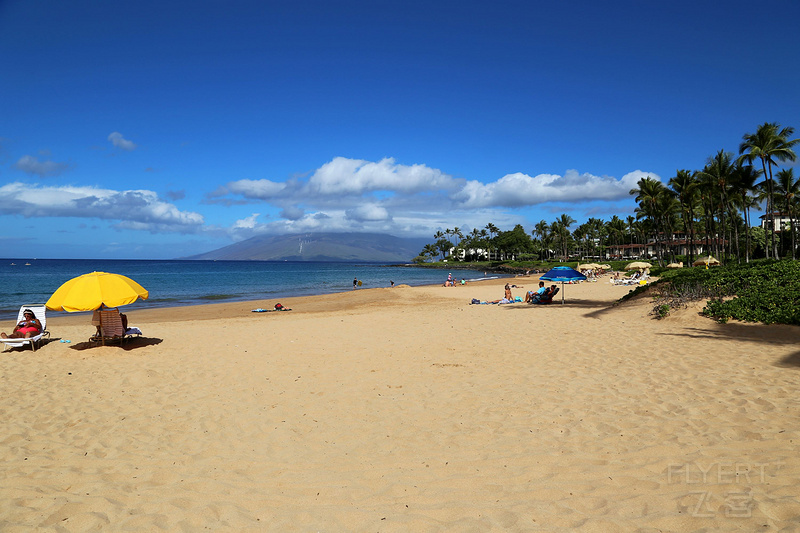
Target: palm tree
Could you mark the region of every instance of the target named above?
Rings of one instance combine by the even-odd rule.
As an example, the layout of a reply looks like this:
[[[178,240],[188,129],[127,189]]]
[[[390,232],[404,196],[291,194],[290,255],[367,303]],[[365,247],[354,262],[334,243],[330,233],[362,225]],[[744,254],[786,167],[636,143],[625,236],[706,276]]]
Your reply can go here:
[[[421,251],[420,255],[424,257],[430,257],[431,259],[435,258],[438,254],[438,250],[434,244],[426,244]]]
[[[652,229],[656,252],[661,261],[658,235],[661,228],[661,222],[660,218],[663,214],[660,203],[660,197],[669,192],[661,182],[649,177],[639,179],[637,183],[637,188],[630,190],[630,195],[636,195],[635,199],[639,206],[636,210],[637,215],[637,219],[644,218],[648,220]]]
[[[569,244],[570,234],[569,227],[577,221],[567,214],[563,214],[553,223],[555,227],[555,232],[558,236],[564,261],[567,261],[569,256]]]
[[[797,210],[797,202],[800,197],[800,182],[794,177],[793,168],[778,171],[774,192],[781,198],[781,210],[788,214],[790,218],[790,228],[792,255],[792,260],[796,259],[796,241],[794,216]]]
[[[550,236],[548,224],[545,220],[541,220],[540,222],[536,224],[533,231],[532,230],[532,234],[537,237],[540,241],[542,249],[545,253],[548,260],[549,258],[549,236]]]
[[[583,242],[584,250],[580,250],[580,244],[578,248],[579,257],[583,257],[585,259],[589,254],[589,245],[590,229],[588,224],[585,223],[578,226],[572,233],[572,237],[577,244]]]
[[[756,188],[756,181],[761,174],[761,171],[756,169],[751,165],[743,165],[737,162],[733,175],[732,184],[733,203],[742,211],[745,227],[745,261],[749,263],[751,250],[750,235],[750,208],[759,206],[754,195]]]
[[[492,223],[488,223],[485,228],[489,233],[489,248],[488,246],[489,254],[489,260],[492,260],[491,253],[491,247],[493,243],[495,235],[500,232],[499,228]]]
[[[676,195],[680,208],[684,226],[687,236],[687,247],[688,263],[692,264],[694,253],[694,212],[697,201],[697,189],[699,184],[695,173],[688,170],[678,170],[675,177],[669,179],[669,184]]]
[[[626,224],[629,231],[629,244],[633,244],[635,231],[635,226],[636,220],[634,216],[630,215],[626,217]]]
[[[731,154],[720,149],[717,154],[709,158],[705,167],[697,174],[698,178],[713,190],[715,187],[718,194],[720,222],[720,230],[721,234],[716,235],[718,246],[721,237],[722,239],[722,253],[725,254],[724,239],[724,233],[726,228],[725,219],[726,212],[730,212],[730,206],[728,201],[730,182],[732,178],[734,167]]]
[[[618,247],[622,242],[624,238],[625,228],[625,222],[616,215],[613,215],[610,221],[606,225],[606,232],[609,238],[612,247]]]
[[[789,139],[794,133],[794,128],[788,127],[781,129],[779,123],[765,123],[759,126],[755,134],[745,134],[739,148],[740,161],[747,161],[751,163],[756,159],[760,159],[767,184],[767,220],[770,230],[772,255],[777,258],[777,252],[775,241],[773,194],[774,186],[772,167],[777,165],[776,161],[795,161],[796,155],[793,149],[800,139]]]

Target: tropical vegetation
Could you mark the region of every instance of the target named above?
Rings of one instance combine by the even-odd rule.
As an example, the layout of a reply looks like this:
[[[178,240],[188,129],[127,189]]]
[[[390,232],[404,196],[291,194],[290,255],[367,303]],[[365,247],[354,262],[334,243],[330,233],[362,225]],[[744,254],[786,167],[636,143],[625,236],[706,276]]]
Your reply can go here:
[[[580,224],[568,214],[562,214],[553,221],[540,220],[528,231],[520,224],[509,230],[502,230],[492,223],[466,231],[458,227],[437,232],[432,243],[426,245],[415,260],[420,263],[433,261],[464,262],[546,261],[580,259],[623,259],[639,255],[648,249],[659,266],[671,261],[695,261],[696,249],[712,255],[724,263],[747,263],[756,258],[798,258],[797,220],[800,214],[800,180],[791,168],[779,169],[780,163],[796,161],[795,148],[800,139],[792,139],[794,128],[765,122],[752,133],[744,133],[737,155],[722,149],[710,156],[701,169],[678,169],[666,184],[649,176],[642,178],[630,192],[636,202],[635,213],[624,218],[614,215],[608,221],[593,217]],[[763,225],[752,225],[752,210],[761,211],[765,211]]]
[[[668,316],[671,310],[685,306],[689,301],[708,300],[702,313],[721,322],[731,319],[753,322],[800,325],[800,263],[796,261],[760,260],[751,263],[731,264],[724,268],[703,268],[683,269],[663,272],[661,277],[649,286],[638,288],[624,298],[632,298],[644,291],[656,297],[656,304],[652,314],[659,318]]]

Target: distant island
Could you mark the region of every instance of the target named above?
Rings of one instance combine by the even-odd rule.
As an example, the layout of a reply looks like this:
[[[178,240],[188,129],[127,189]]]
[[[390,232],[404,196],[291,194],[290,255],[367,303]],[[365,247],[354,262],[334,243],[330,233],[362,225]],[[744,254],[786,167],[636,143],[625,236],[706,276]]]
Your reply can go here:
[[[415,258],[428,240],[424,238],[401,238],[386,234],[366,233],[305,233],[301,234],[258,236],[205,253],[181,258],[187,260],[231,260],[254,261],[310,261],[333,262],[408,262]]]

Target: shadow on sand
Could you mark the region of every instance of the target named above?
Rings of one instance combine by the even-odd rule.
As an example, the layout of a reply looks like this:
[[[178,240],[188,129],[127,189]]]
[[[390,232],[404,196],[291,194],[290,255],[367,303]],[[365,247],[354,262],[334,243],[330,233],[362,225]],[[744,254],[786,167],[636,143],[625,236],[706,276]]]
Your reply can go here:
[[[555,300],[551,303],[547,304],[531,304],[517,303],[517,305],[503,305],[499,306],[509,310],[527,310],[534,309],[563,308],[594,309],[596,313],[601,313],[607,311],[607,309],[613,307],[607,300],[593,300],[576,298],[572,299],[567,298],[563,305],[560,299]],[[585,316],[592,318],[598,318],[590,316],[593,313],[589,313]]]
[[[157,345],[164,341],[162,340],[164,339],[143,337],[135,337],[131,339],[127,339],[123,342],[107,342],[104,346],[118,348],[128,351],[149,346]],[[84,342],[80,342],[70,346],[71,349],[80,351],[103,346],[100,342],[86,341]]]

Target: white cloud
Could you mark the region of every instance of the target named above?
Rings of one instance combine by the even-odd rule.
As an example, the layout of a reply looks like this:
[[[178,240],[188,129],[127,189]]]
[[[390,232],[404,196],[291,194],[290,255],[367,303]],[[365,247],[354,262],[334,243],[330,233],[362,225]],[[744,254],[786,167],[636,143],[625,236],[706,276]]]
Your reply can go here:
[[[353,194],[358,195],[368,192],[379,191],[388,191],[411,194],[425,191],[452,190],[457,186],[456,180],[438,170],[422,165],[404,165],[396,164],[393,158],[384,158],[378,163],[338,157],[319,168],[311,177],[308,184],[310,191],[325,195]]]
[[[69,169],[68,163],[60,163],[52,161],[40,161],[35,157],[29,155],[25,155],[18,160],[14,167],[28,174],[37,175],[40,177],[50,177],[59,175]]]
[[[260,214],[258,213],[254,213],[250,216],[236,221],[233,226],[234,229],[252,229],[256,227],[256,220]]]
[[[451,196],[461,207],[519,207],[535,205],[550,202],[577,202],[597,200],[616,200],[628,197],[630,191],[641,177],[648,176],[661,180],[657,175],[636,170],[626,175],[620,180],[607,176],[598,176],[587,173],[580,174],[575,170],[569,170],[562,176],[551,174],[541,174],[534,177],[521,173],[509,174],[494,182],[484,184],[477,181],[468,181],[463,189]]]
[[[279,195],[286,187],[285,183],[274,182],[266,179],[254,180],[244,179],[228,183],[222,192],[226,191],[231,194],[237,194],[249,199],[269,200]]]
[[[119,221],[116,226],[156,232],[161,231],[194,232],[202,228],[205,219],[199,213],[180,210],[172,204],[160,200],[155,192],[144,190],[119,191],[89,187],[66,186],[62,187],[41,187],[15,182],[0,187],[0,214],[17,214],[27,217],[62,217],[93,218]]]
[[[295,177],[284,182],[244,179],[230,182],[207,196],[211,202],[230,206],[245,203],[264,203],[278,209],[270,222],[253,225],[251,232],[287,233],[318,230],[333,231],[374,231],[379,232],[425,234],[447,227],[469,225],[482,228],[489,221],[503,226],[529,222],[522,208],[539,206],[543,209],[565,209],[562,205],[584,202],[621,202],[630,200],[629,192],[640,178],[648,176],[661,180],[657,175],[637,170],[627,174],[620,179],[569,170],[563,174],[543,174],[532,176],[522,173],[509,174],[489,183],[454,178],[440,170],[423,165],[400,165],[389,157],[376,162],[336,157],[305,177]],[[235,227],[237,236],[241,236],[244,229],[237,223]]]
[[[122,134],[118,132],[113,132],[108,136],[108,140],[116,147],[126,151],[132,151],[136,149],[137,145],[131,141],[124,138]]]
[[[345,212],[347,218],[357,222],[372,222],[389,220],[389,213],[385,208],[375,204],[369,204],[365,205],[359,206]]]

